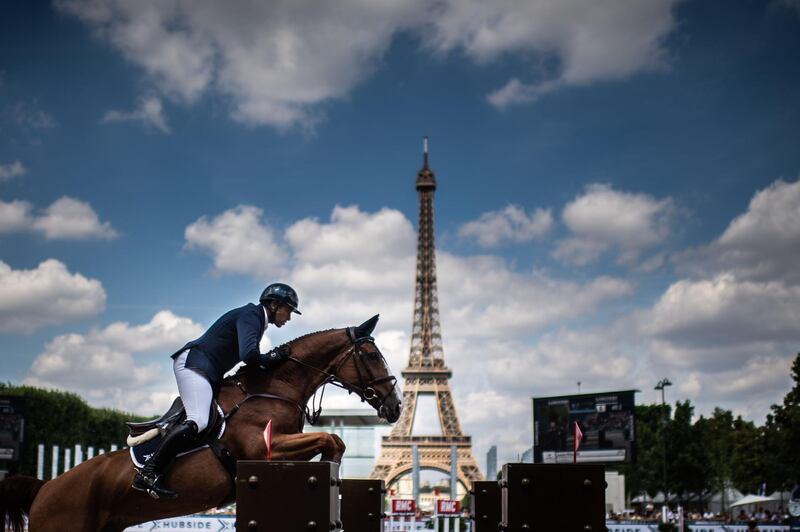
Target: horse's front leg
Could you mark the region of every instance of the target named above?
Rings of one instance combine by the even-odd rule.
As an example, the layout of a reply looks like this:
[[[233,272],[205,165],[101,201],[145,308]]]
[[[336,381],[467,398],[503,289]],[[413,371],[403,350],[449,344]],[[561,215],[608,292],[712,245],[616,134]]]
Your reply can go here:
[[[308,460],[321,453],[321,460],[340,463],[346,447],[340,437],[334,434],[322,432],[310,433],[284,434],[275,436],[272,443],[272,458],[276,460],[287,460],[304,461]]]

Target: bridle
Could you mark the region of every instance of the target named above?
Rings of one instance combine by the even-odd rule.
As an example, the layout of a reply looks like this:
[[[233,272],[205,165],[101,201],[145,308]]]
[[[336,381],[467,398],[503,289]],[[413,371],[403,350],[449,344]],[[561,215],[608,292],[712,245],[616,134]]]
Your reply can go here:
[[[300,431],[304,420],[310,425],[315,425],[321,415],[325,386],[330,384],[344,389],[359,396],[363,402],[367,402],[379,412],[382,407],[395,388],[397,380],[395,376],[375,377],[374,373],[363,357],[377,355],[384,361],[384,365],[388,368],[384,357],[378,348],[373,337],[369,336],[356,338],[354,327],[346,329],[351,346],[342,358],[337,364],[332,373],[307,363],[289,354],[286,360],[291,361],[325,376],[324,380],[318,385],[311,398],[311,408],[296,401],[286,397],[268,393],[249,393],[239,378],[233,382],[245,395],[243,400],[235,404],[229,412],[224,416],[226,420],[238,411],[242,404],[252,398],[263,398],[281,400],[293,404],[299,411],[301,415]],[[358,376],[358,383],[344,381],[336,375],[346,363],[352,359],[355,371]],[[391,382],[392,386],[386,394],[381,394],[375,387],[386,382]],[[363,351],[363,345],[368,343],[374,347],[375,351],[367,352]],[[318,405],[316,399],[318,391],[320,395]],[[288,345],[283,348],[290,349]]]
[[[311,399],[312,406],[310,410],[306,407],[306,417],[310,425],[315,424],[321,414],[325,385],[331,384],[358,395],[362,402],[367,402],[379,412],[396,387],[397,379],[393,376],[377,377],[364,359],[364,356],[378,356],[384,361],[384,365],[388,368],[385,358],[375,343],[374,338],[370,336],[356,337],[354,326],[346,329],[351,346],[335,367],[332,373],[306,363],[290,355],[287,359],[326,376],[322,383],[318,386]],[[348,361],[352,361],[355,371],[358,376],[358,383],[344,381],[337,375]],[[381,394],[376,387],[386,382],[391,382],[392,386],[386,394]],[[374,347],[375,351],[367,352],[363,351],[363,345],[368,343]],[[319,403],[315,406],[317,393],[321,388]]]

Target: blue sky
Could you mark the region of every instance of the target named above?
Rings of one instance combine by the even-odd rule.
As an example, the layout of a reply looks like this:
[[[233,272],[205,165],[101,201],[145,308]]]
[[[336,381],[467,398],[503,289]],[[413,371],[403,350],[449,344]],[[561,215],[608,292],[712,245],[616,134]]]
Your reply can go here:
[[[477,456],[496,443],[503,461],[523,451],[530,439],[530,396],[594,390],[639,388],[642,403],[658,400],[653,384],[667,375],[675,383],[667,399],[693,399],[701,413],[721,405],[758,421],[789,389],[788,365],[800,346],[800,279],[793,269],[800,255],[800,4],[793,0],[763,2],[481,1],[329,2],[324,9],[311,2],[128,2],[65,0],[54,2],[4,2],[0,14],[0,380],[74,390],[92,403],[150,414],[166,406],[174,391],[168,355],[228,309],[256,299],[266,282],[285,279],[299,290],[305,314],[280,331],[269,329],[265,346],[317,329],[352,325],[380,311],[379,340],[397,374],[407,361],[412,308],[417,199],[413,184],[421,162],[421,137],[430,135],[430,161],[438,179],[435,213],[444,348],[462,424],[475,438]],[[330,406],[348,404],[335,395]]]

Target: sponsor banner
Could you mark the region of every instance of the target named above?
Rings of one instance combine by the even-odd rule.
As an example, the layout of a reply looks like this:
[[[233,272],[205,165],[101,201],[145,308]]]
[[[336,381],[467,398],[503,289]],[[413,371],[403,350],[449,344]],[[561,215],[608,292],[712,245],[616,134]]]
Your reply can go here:
[[[195,530],[202,531],[214,532],[235,531],[235,517],[227,515],[223,516],[209,516],[191,516],[167,519],[144,523],[130,527],[125,529],[125,532],[147,532],[161,530],[184,530],[191,531]]]
[[[148,532],[162,530],[201,530],[211,532],[235,532],[235,517],[230,515],[200,515],[166,519],[141,524],[126,528],[124,532]],[[724,524],[713,522],[686,522],[693,532],[747,532],[747,524]],[[610,532],[657,532],[658,524],[654,522],[644,523],[630,523],[607,521],[606,526]],[[424,530],[426,525],[426,520],[421,520],[412,525],[411,521],[402,523],[385,520],[386,530]],[[758,523],[758,529],[762,532],[789,532],[790,528],[787,526]],[[415,505],[413,500],[396,499],[392,501],[394,510],[394,502],[401,502],[401,507],[412,508],[411,512],[415,511]],[[439,501],[443,502],[458,502],[456,501]],[[408,502],[413,503],[409,507]]]
[[[391,512],[394,514],[414,514],[416,510],[416,503],[414,499],[391,499]]]
[[[706,522],[685,522],[692,532],[747,532],[748,528],[746,524],[724,524],[716,522]],[[610,532],[656,532],[658,529],[658,522],[640,523],[630,523],[607,521],[606,526]],[[765,524],[759,523],[758,528],[760,532],[788,532],[790,527],[779,525]]]
[[[460,501],[455,500],[440,499],[436,501],[436,513],[442,515],[453,514],[460,515]]]

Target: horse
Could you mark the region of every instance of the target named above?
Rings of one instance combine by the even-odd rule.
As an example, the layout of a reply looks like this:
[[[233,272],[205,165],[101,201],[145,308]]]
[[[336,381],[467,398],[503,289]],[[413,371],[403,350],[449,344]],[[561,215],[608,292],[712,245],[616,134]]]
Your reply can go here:
[[[385,359],[371,336],[379,317],[375,316],[359,326],[311,333],[284,344],[291,354],[281,365],[268,372],[257,367],[243,366],[236,374],[226,377],[215,394],[218,404],[228,417],[221,443],[237,460],[264,459],[267,451],[264,433],[267,421],[272,420],[271,460],[309,460],[319,454],[322,460],[340,463],[346,444],[336,435],[323,432],[302,433],[304,418],[319,416],[309,412],[308,401],[323,384],[332,383],[355,393],[377,411],[378,416],[393,424],[400,417],[401,399]],[[26,514],[30,532],[121,532],[127,527],[154,520],[201,512],[230,500],[235,491],[232,476],[210,448],[206,448],[178,457],[167,473],[167,484],[179,494],[177,498],[155,500],[145,493],[130,487],[135,471],[127,449],[99,455],[48,481],[22,476],[10,477],[0,483],[0,517],[13,532],[22,531]]]

